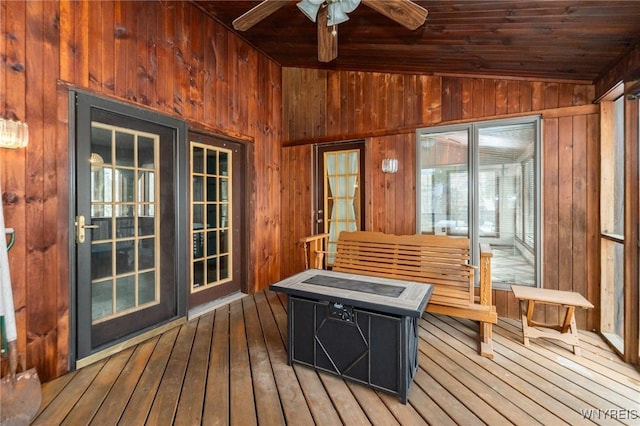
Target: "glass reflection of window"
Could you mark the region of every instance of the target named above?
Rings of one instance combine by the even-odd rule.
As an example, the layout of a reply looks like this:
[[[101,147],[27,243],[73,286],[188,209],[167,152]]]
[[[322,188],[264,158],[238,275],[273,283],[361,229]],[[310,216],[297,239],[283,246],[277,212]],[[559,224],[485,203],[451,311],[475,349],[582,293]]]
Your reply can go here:
[[[192,142],[191,147],[191,194],[192,264],[191,291],[198,291],[227,282],[232,280],[231,262],[232,258],[231,235],[231,187],[232,181],[231,165],[232,151],[224,149]]]
[[[158,239],[158,219],[155,214],[159,188],[156,181],[157,172],[158,136],[124,128],[93,122],[91,146],[91,223],[99,227],[92,231],[92,319],[95,324],[145,307],[159,300],[157,249]]]

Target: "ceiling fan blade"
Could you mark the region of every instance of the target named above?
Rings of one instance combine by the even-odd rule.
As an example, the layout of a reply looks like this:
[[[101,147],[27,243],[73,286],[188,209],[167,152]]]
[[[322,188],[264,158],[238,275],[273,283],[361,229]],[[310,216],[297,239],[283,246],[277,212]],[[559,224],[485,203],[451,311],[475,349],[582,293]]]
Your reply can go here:
[[[233,21],[233,28],[241,32],[247,30],[271,14],[292,2],[292,0],[263,0],[263,1]]]
[[[413,31],[425,23],[428,11],[410,0],[388,0],[384,1],[374,0],[362,0],[362,3],[382,14],[395,21],[401,25]]]
[[[321,7],[318,13],[317,18],[318,53],[318,62],[329,62],[333,60],[337,57],[338,51],[337,26],[327,26],[328,18],[328,7]]]

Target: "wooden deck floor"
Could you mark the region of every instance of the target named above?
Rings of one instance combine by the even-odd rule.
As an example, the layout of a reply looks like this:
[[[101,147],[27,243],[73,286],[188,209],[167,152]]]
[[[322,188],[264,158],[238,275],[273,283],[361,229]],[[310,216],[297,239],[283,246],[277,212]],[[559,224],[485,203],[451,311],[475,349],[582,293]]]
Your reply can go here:
[[[420,367],[410,391],[409,404],[403,405],[395,397],[298,365],[291,367],[286,364],[286,305],[282,296],[268,291],[241,299],[129,349],[43,385],[43,404],[33,424],[104,425],[177,425],[254,424],[269,425],[346,424],[405,425],[544,424],[640,424],[640,374],[635,368],[620,361],[595,333],[581,332],[583,357],[575,357],[567,346],[539,339],[526,348],[521,344],[520,322],[502,319],[494,329],[495,359],[491,360],[476,355],[476,326],[471,322],[426,313],[420,323]]]

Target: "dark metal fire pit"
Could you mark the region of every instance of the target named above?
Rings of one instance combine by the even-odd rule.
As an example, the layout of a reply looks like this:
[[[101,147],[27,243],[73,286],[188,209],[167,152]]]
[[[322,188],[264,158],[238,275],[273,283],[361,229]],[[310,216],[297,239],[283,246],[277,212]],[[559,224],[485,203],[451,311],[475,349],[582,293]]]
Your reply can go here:
[[[271,290],[287,293],[288,302],[288,363],[296,362],[324,371],[397,395],[403,403],[407,403],[408,391],[418,366],[418,322],[434,288],[428,284],[311,269],[295,275],[270,286]]]

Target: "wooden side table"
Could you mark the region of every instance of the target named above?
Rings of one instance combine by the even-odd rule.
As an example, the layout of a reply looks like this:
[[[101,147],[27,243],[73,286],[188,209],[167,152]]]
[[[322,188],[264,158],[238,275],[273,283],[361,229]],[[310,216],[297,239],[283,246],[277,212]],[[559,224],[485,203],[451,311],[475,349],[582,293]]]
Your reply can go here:
[[[580,356],[579,338],[575,318],[575,308],[578,307],[587,309],[595,307],[589,301],[580,294],[575,292],[546,289],[512,285],[511,288],[514,295],[520,302],[520,311],[522,324],[523,342],[525,346],[529,347],[529,338],[536,338],[541,337],[559,340],[573,346],[574,355]],[[567,309],[562,324],[546,324],[533,321],[534,310],[536,303],[562,306]]]

